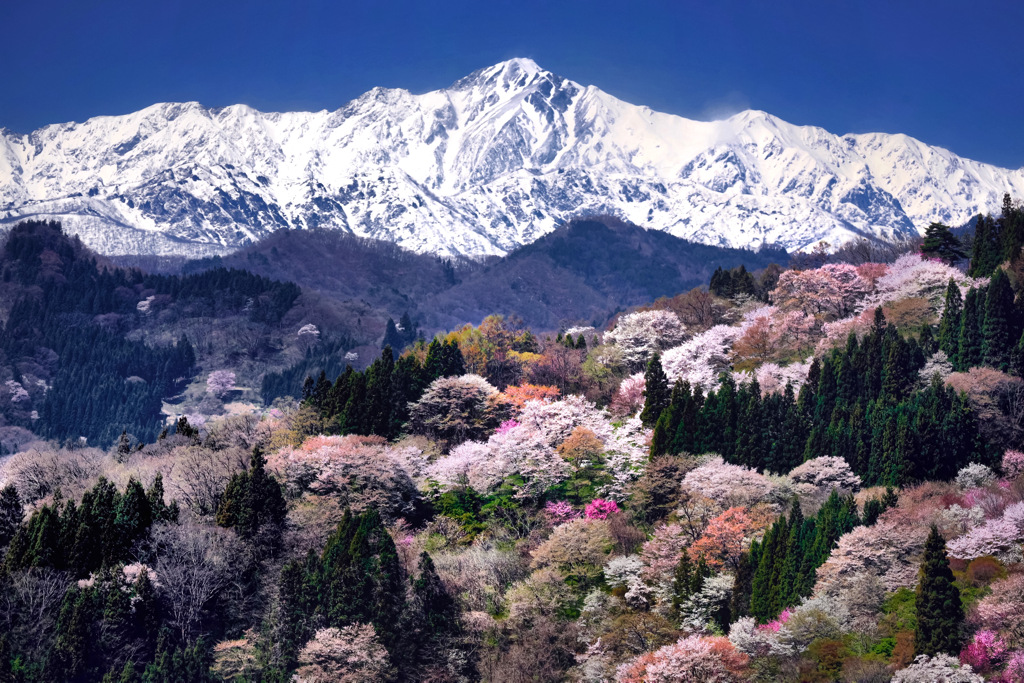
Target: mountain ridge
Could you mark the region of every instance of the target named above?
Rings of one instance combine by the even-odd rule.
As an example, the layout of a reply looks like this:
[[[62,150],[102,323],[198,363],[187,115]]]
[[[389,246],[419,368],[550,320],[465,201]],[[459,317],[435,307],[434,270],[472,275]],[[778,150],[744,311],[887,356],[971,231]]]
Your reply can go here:
[[[530,59],[518,58],[476,71],[444,89],[417,95],[403,89],[374,88],[334,111],[264,113],[243,104],[209,109],[198,103],[159,103],[128,115],[95,117],[82,123],[53,124],[24,135],[0,132],[0,225],[28,218],[57,218],[99,252],[114,254],[222,255],[282,228],[330,228],[393,242],[417,252],[477,258],[508,253],[575,217],[607,214],[696,242],[740,248],[775,242],[795,251],[824,239],[836,244],[854,237],[889,239],[916,235],[933,220],[959,225],[1000,201],[1003,193],[1024,196],[1024,173],[975,162],[901,134],[834,134],[813,126],[794,126],[766,112],[749,110],[719,121],[695,121],[634,105],[546,71]]]

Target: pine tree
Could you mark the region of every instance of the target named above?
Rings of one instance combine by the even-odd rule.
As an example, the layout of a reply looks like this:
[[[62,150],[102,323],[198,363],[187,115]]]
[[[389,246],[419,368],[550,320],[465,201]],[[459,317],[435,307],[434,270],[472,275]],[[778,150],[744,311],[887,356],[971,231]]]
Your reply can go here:
[[[933,222],[926,230],[921,249],[923,255],[934,258],[939,258],[950,265],[967,257],[962,248],[961,242],[953,235],[949,227],[942,224]]]
[[[934,524],[925,545],[925,554],[921,569],[915,604],[916,604],[917,626],[915,634],[915,645],[917,653],[933,656],[939,653],[955,654],[959,652],[963,637],[964,613],[959,589],[955,585],[947,554],[945,541]]]
[[[956,369],[960,371],[965,371],[981,364],[983,356],[983,345],[982,312],[983,299],[978,289],[972,287],[968,292],[965,300],[958,340],[958,351],[956,357],[957,362]]]
[[[668,379],[664,372],[660,359],[660,355],[655,353],[648,362],[645,374],[645,404],[640,418],[646,426],[653,427],[664,410],[669,406],[671,398],[671,392]]]
[[[689,383],[679,382],[673,387],[668,407],[662,411],[656,422],[651,439],[650,453],[652,457],[669,453],[673,453],[673,445],[689,395]]]
[[[24,513],[23,505],[14,483],[8,483],[0,492],[0,552],[8,546],[22,524]]]
[[[733,620],[750,615],[751,592],[753,579],[752,553],[748,552],[741,554],[736,571],[732,595],[730,601],[730,611]],[[758,541],[753,541],[751,545],[753,549]]]
[[[405,347],[404,338],[397,328],[394,320],[389,317],[387,321],[385,333],[381,345],[382,349],[389,347],[393,349],[400,350]]]
[[[320,599],[319,604],[330,626],[342,626],[355,622],[372,623],[385,646],[394,646],[399,636],[399,616],[403,610],[405,590],[401,578],[401,570],[395,546],[378,513],[373,510],[358,516],[347,514],[326,544],[321,558],[318,578]]]
[[[366,393],[366,417],[365,428],[369,433],[390,438],[397,435],[392,433],[393,428],[392,411],[393,407],[392,392],[392,378],[394,367],[392,348],[389,346],[384,348],[379,359],[375,360],[366,373],[367,388]]]
[[[117,452],[118,460],[122,462],[131,454],[132,449],[131,442],[126,430],[123,430],[118,440],[117,447]]]
[[[801,543],[804,524],[804,517],[798,500],[794,497],[788,522],[789,528],[785,565],[780,574],[782,583],[779,587],[780,601],[780,607],[784,608],[795,604],[799,601],[801,588],[800,571],[803,561],[803,556]]]
[[[417,327],[410,317],[408,311],[405,311],[400,319],[399,325],[401,328],[400,333],[406,345],[412,344],[416,341],[419,334]]]
[[[947,356],[955,365],[958,352],[963,301],[960,289],[956,282],[951,278],[947,286],[945,297],[945,304],[939,328],[939,347]]]
[[[1014,293],[1004,269],[997,269],[993,275],[987,290],[985,301],[983,354],[985,364],[1001,370],[1007,370],[1014,341],[1012,334],[1014,312]]]
[[[1020,338],[1013,350],[1011,354],[1011,364],[1010,371],[1017,375],[1019,377],[1024,377],[1024,333],[1022,333]]]
[[[259,447],[254,449],[248,470],[236,474],[229,480],[217,511],[216,520],[218,525],[227,528],[235,528],[241,537],[247,539],[253,538],[261,528],[268,525],[278,527],[283,523],[287,510],[280,484],[265,471],[265,459]]]
[[[423,616],[423,622],[427,637],[433,639],[457,633],[460,629],[458,608],[453,598],[449,595],[436,571],[433,561],[427,552],[423,551],[420,556],[418,566],[418,577],[412,581],[414,599]]]
[[[968,274],[972,277],[988,277],[999,265],[1002,260],[1002,249],[1000,237],[1000,226],[989,216],[983,216],[979,215],[975,227],[970,264]]]

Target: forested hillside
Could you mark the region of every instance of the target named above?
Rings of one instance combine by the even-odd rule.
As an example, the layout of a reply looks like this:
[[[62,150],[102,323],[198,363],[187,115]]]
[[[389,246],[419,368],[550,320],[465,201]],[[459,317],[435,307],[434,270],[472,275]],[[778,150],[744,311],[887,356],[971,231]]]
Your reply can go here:
[[[154,275],[103,265],[75,239],[66,237],[57,223],[23,222],[10,231],[0,256],[0,297],[7,314],[0,340],[5,388],[0,405],[7,425],[31,429],[41,435],[59,440],[84,438],[88,444],[109,445],[125,430],[141,441],[152,441],[163,428],[162,402],[180,393],[196,374],[197,351],[191,322],[206,318],[227,326],[242,322],[248,329],[269,331],[279,326],[301,294],[296,285],[276,282],[239,270],[217,269],[183,277]],[[215,343],[211,338],[199,354],[209,356]],[[159,330],[163,339],[148,340]]]
[[[293,281],[344,302],[355,311],[365,305],[396,318],[407,311],[420,326],[429,330],[448,329],[470,321],[475,324],[491,313],[515,315],[535,329],[550,330],[579,323],[603,326],[615,312],[707,283],[715,268],[731,269],[742,264],[750,271],[789,261],[783,249],[744,250],[716,247],[691,242],[605,217],[574,221],[503,258],[495,258],[482,262],[457,262],[411,253],[391,244],[328,231],[284,231],[233,255],[185,264],[185,271],[220,265],[245,269],[270,278]]]
[[[302,321],[301,352],[262,376],[261,396],[276,408],[198,421],[182,416],[169,431],[137,442],[114,426],[110,450],[54,442],[12,455],[0,463],[0,590],[0,681],[311,681],[845,682],[1024,681],[1024,254],[1016,240],[1024,209],[1007,199],[999,216],[980,219],[973,242],[963,245],[945,225],[931,225],[919,249],[880,260],[852,258],[855,248],[807,255],[796,268],[760,268],[680,250],[629,227],[581,222],[524,255],[454,275],[435,303],[489,274],[505,293],[523,276],[522,303],[571,272],[578,287],[540,298],[549,325],[559,304],[586,290],[624,307],[606,325],[532,326],[511,308],[420,340],[414,314],[385,327],[386,344],[368,365],[349,363],[349,345],[311,323],[298,287],[219,267],[184,276],[155,276],[104,267],[49,225],[31,225],[12,235],[4,281],[13,321],[4,331],[9,370],[26,378],[30,348],[55,369],[109,356],[93,383],[133,372],[132,359],[164,359],[159,372],[130,383],[174,382],[184,343],[153,347],[154,328],[205,309],[277,333]],[[72,420],[53,398],[57,378],[41,399],[40,421]],[[78,325],[68,341],[36,322],[52,315]],[[234,377],[209,373],[205,391],[234,391]],[[457,311],[468,312],[497,294],[482,291]],[[621,268],[640,269],[628,284],[614,282]],[[596,243],[620,248],[603,261]],[[395,281],[421,282],[410,269]],[[194,358],[224,357],[200,348]]]

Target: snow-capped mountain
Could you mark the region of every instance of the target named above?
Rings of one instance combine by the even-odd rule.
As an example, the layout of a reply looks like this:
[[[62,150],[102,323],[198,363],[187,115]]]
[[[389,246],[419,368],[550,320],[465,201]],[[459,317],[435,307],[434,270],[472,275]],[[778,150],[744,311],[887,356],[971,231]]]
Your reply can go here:
[[[478,71],[443,90],[421,94],[376,88],[334,112],[263,113],[243,105],[208,110],[197,103],[158,104],[129,115],[48,126],[24,136],[0,129],[0,223],[9,224],[25,217],[57,218],[99,252],[196,255],[225,252],[281,228],[333,228],[391,241],[418,252],[473,256],[504,253],[539,237],[573,216],[606,212],[644,226],[705,243],[755,247],[767,241],[798,249],[824,239],[836,244],[861,235],[889,238],[917,233],[934,220],[957,225],[999,206],[1004,192],[1024,197],[1024,169],[1013,171],[965,159],[900,134],[834,135],[820,128],[792,125],[761,111],[747,111],[722,121],[702,122],[656,112],[546,72],[529,59],[515,59]]]

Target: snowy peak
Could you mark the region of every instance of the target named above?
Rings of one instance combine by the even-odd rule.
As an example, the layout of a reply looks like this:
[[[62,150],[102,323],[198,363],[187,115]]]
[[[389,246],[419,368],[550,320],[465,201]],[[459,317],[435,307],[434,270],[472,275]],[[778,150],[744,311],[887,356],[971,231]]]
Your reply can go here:
[[[28,216],[58,218],[97,250],[109,253],[206,254],[227,252],[282,228],[328,228],[393,241],[414,251],[475,257],[503,253],[530,242],[575,216],[602,213],[707,244],[756,247],[768,242],[801,249],[824,239],[837,244],[857,236],[887,239],[915,234],[935,219],[958,225],[999,205],[1005,192],[1024,197],[1024,173],[974,162],[902,135],[835,135],[820,128],[793,125],[762,111],[745,111],[723,120],[703,122],[656,112],[545,71],[530,59],[518,58],[478,70],[445,89],[418,95],[402,89],[374,88],[334,112],[264,113],[242,104],[209,110],[196,102],[155,104],[135,113],[48,126],[23,136],[0,129],[0,223],[9,224]]]

